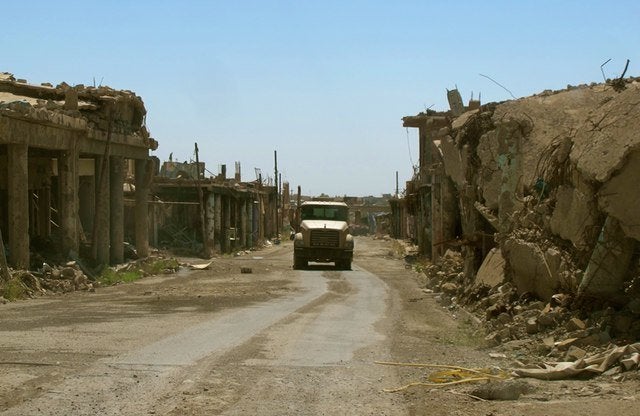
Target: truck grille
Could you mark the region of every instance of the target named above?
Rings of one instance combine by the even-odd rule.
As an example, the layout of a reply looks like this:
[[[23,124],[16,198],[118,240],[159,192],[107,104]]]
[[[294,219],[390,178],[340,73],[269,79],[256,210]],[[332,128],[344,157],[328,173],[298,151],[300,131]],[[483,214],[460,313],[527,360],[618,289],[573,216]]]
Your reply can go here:
[[[311,230],[311,247],[339,247],[339,232],[334,230]]]

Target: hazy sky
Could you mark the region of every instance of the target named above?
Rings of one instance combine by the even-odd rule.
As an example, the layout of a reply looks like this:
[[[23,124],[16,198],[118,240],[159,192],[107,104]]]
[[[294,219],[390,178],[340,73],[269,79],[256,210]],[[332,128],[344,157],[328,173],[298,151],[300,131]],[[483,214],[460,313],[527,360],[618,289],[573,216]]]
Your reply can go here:
[[[428,109],[447,110],[446,89],[459,88],[465,102],[481,93],[482,103],[510,99],[510,94],[479,74],[489,75],[518,97],[577,84],[603,81],[600,66],[606,59],[612,59],[604,68],[608,77],[619,76],[627,59],[632,60],[626,76],[640,76],[640,1],[332,1],[141,1],[28,1],[0,2],[0,69],[32,83],[100,84],[135,91],[146,102],[148,127],[160,146],[154,154],[166,161],[170,152],[179,161],[192,159],[194,142],[199,142],[200,158],[214,174],[222,163],[232,175],[235,161],[242,163],[243,180],[255,180],[255,168],[260,168],[264,176],[273,175],[273,151],[277,149],[282,179],[302,188],[304,194],[357,195],[378,195],[395,191],[395,172],[399,170],[401,190],[418,158],[417,131],[403,129],[401,118]]]

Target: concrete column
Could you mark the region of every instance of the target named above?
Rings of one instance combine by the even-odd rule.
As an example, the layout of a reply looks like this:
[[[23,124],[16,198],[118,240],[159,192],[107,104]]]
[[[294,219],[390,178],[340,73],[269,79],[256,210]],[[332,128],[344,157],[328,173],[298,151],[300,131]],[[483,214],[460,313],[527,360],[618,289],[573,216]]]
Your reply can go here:
[[[58,163],[59,193],[60,194],[58,208],[61,231],[61,243],[64,256],[69,256],[71,251],[77,255],[79,251],[78,202],[78,154],[75,148],[61,152]]]
[[[224,252],[224,245],[222,240],[223,236],[222,231],[222,196],[219,194],[213,194],[214,202],[213,206],[214,212],[214,221],[213,221],[215,249],[218,252]]]
[[[109,183],[110,179],[109,159],[101,156],[96,157],[96,202],[95,215],[92,239],[92,243],[93,256],[98,264],[109,264],[109,259],[110,251],[109,247],[110,237],[110,197],[109,193],[110,189]]]
[[[247,248],[253,248],[253,238],[254,234],[257,230],[257,225],[254,216],[254,197],[252,194],[251,198],[248,200],[246,209],[247,209],[248,226],[247,243]]]
[[[135,243],[138,255],[141,257],[147,257],[149,254],[149,244],[148,237],[149,233],[148,214],[148,196],[150,184],[149,172],[147,168],[148,159],[137,159],[135,162],[135,214]]]
[[[123,157],[115,156],[110,157],[110,181],[109,179],[110,188],[110,260],[112,264],[116,264],[123,263],[124,259],[124,194],[123,190],[124,178],[124,161]]]
[[[224,218],[223,233],[223,237],[224,241],[223,242],[224,252],[229,253],[232,249],[229,238],[229,230],[231,226],[231,211],[232,207],[231,202],[231,197],[225,195],[224,202]]]
[[[215,219],[216,199],[216,195],[212,192],[208,192],[205,202],[206,232],[206,237],[208,241],[207,245],[211,252],[207,254],[211,257],[214,253],[216,249],[216,241],[217,235],[215,231],[216,222]]]
[[[240,245],[244,248],[249,248],[247,240],[247,237],[249,233],[247,210],[247,199],[242,199],[239,205],[240,211],[240,223],[241,233],[240,235],[241,241]]]
[[[9,259],[10,264],[19,269],[28,269],[30,261],[29,250],[29,201],[28,180],[28,146],[23,144],[7,144],[8,194],[8,212],[10,220],[8,224]]]

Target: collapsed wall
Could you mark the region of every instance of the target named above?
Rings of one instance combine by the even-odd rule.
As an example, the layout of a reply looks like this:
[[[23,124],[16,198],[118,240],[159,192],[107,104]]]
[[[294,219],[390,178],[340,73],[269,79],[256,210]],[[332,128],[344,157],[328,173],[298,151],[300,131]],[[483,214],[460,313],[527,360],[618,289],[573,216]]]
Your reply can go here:
[[[472,282],[485,280],[487,269],[502,276],[489,279],[494,282],[511,281],[520,294],[529,293],[545,301],[558,292],[570,294],[580,301],[595,299],[613,302],[624,302],[634,279],[638,278],[638,251],[640,236],[640,85],[639,79],[627,79],[622,90],[607,84],[585,85],[506,102],[486,105],[453,119],[449,128],[441,129],[435,136],[446,176],[453,183],[462,215],[459,220],[463,235],[493,234],[497,246],[482,261],[482,267],[465,267],[465,279]],[[465,248],[463,255],[477,258],[477,250]]]

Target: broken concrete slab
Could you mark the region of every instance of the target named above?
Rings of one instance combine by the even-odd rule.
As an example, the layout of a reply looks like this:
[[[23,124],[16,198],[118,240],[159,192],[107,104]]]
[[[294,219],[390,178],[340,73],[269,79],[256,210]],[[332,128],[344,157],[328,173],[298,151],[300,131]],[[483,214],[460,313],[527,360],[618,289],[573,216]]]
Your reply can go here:
[[[599,222],[599,216],[597,208],[597,203],[594,195],[587,195],[581,191],[571,186],[562,185],[555,191],[556,203],[550,221],[550,227],[552,232],[567,240],[571,241],[575,247],[581,250],[585,250],[592,246],[593,242],[593,231],[597,226]]]
[[[589,108],[589,115],[580,126],[575,135],[573,147],[570,158],[580,172],[588,179],[602,183],[608,181],[611,176],[622,167],[629,152],[640,147],[640,137],[637,133],[640,116],[640,107],[637,102],[637,98],[640,93],[640,83],[635,82],[627,84],[627,89],[619,93],[601,88],[588,90],[584,92],[599,98],[599,102]]]
[[[544,253],[537,243],[529,242],[519,239],[508,238],[503,245],[503,253],[509,268],[512,272],[510,276],[514,283],[519,293],[531,292],[543,300],[548,300],[557,292],[560,287],[560,281],[559,274],[563,269],[563,264],[560,252],[548,248]]]
[[[505,278],[504,268],[505,266],[505,260],[500,249],[498,248],[494,248],[489,251],[476,275],[476,284],[484,284],[491,287],[497,286],[503,282]]]
[[[618,221],[612,217],[607,217],[603,226],[595,248],[592,254],[578,289],[577,297],[592,296],[607,299],[617,296],[621,293],[628,273],[636,244],[636,241],[626,237]]]
[[[613,175],[609,181],[602,186],[598,193],[598,201],[602,210],[619,221],[620,225],[626,236],[640,241],[640,203],[640,165],[640,150],[630,152],[623,167],[618,172]]]

